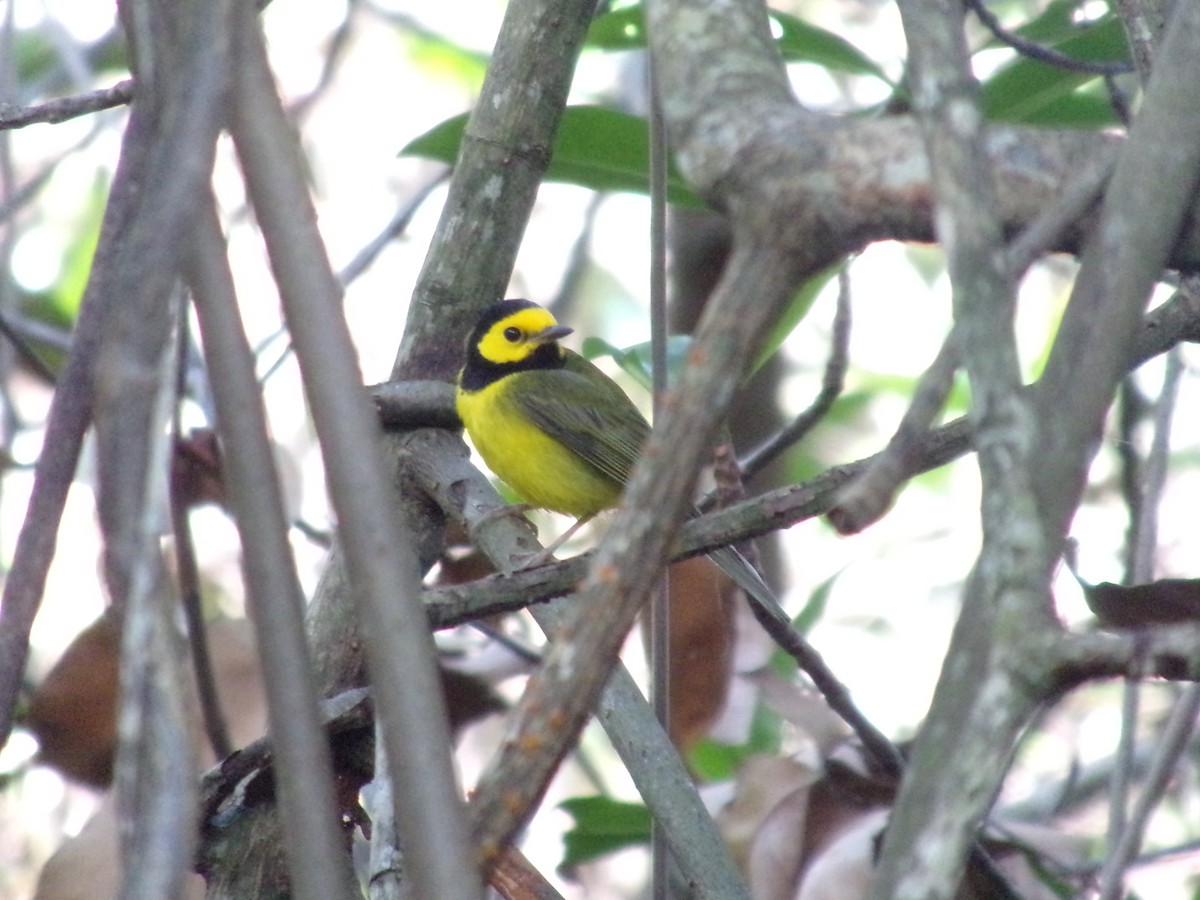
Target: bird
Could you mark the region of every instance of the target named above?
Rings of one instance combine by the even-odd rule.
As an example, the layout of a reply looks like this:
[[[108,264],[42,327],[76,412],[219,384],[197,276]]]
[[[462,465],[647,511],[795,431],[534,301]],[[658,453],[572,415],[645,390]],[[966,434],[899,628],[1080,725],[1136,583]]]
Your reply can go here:
[[[527,507],[542,508],[577,518],[574,524],[528,563],[531,567],[551,560],[559,547],[598,513],[616,506],[652,426],[620,386],[588,360],[558,342],[574,330],[559,323],[550,311],[527,299],[503,299],[482,311],[466,343],[466,361],[459,374],[455,405],[469,437],[487,466],[518,495]],[[786,627],[790,622],[772,591],[746,557],[732,546],[709,550],[708,557],[749,596],[755,609]]]
[[[553,561],[556,550],[598,513],[616,506],[652,427],[619,385],[588,360],[558,342],[574,330],[559,323],[549,310],[526,299],[505,299],[484,309],[467,339],[465,360],[456,386],[456,409],[467,433],[486,465],[520,497],[526,507],[542,508],[577,518],[568,530],[524,564],[529,568]],[[771,589],[748,559],[733,545],[710,549],[706,556],[745,593],[754,617],[773,635],[792,635],[787,644],[812,656]],[[693,506],[689,516],[700,515]]]
[[[576,518],[576,524],[547,548],[545,559],[598,513],[616,506],[650,430],[650,424],[620,386],[584,357],[558,343],[574,330],[559,323],[550,311],[527,299],[506,299],[485,308],[467,340],[465,363],[458,377],[456,409],[476,450],[493,473],[510,487],[528,507],[545,509]]]

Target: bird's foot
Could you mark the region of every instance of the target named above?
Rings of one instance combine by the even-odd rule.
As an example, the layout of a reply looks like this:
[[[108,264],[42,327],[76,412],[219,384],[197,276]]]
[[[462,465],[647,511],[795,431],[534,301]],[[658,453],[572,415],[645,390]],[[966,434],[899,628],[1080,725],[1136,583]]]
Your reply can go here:
[[[534,554],[525,560],[522,565],[522,569],[530,569],[556,561],[555,553],[586,524],[593,518],[589,516],[577,520],[562,534],[539,552]]]

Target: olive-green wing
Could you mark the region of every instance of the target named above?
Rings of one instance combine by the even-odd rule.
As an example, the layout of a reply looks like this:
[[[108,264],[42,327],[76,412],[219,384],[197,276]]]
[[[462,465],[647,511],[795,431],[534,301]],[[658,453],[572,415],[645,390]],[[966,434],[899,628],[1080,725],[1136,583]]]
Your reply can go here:
[[[619,484],[625,484],[650,430],[650,426],[637,408],[620,387],[589,362],[570,352],[567,366],[560,369],[527,371],[521,375],[521,387],[512,398],[537,427],[572,450],[593,467]]]

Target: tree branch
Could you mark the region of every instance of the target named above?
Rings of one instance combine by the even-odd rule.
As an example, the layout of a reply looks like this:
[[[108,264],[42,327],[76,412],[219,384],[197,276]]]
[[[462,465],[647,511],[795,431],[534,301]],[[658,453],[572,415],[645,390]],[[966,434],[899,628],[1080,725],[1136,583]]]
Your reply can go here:
[[[421,377],[453,381],[462,363],[461,346],[445,336],[469,334],[480,309],[504,295],[529,215],[550,156],[553,141],[569,92],[576,60],[596,5],[592,0],[570,0],[562,4],[539,0],[515,0],[508,6],[480,96],[468,119],[449,192],[417,284],[391,378]],[[470,248],[470,265],[463,265],[463,248]]]
[[[433,644],[418,607],[421,574],[414,540],[401,526],[394,502],[383,488],[388,482],[379,430],[362,389],[357,360],[341,310],[338,287],[319,235],[298,146],[286,119],[269,70],[261,31],[252,9],[244,9],[240,29],[241,43],[232,128],[234,141],[279,287],[322,453],[368,656],[397,797],[405,806],[398,816],[415,892],[421,896],[466,898],[480,894],[479,874],[470,866],[461,800],[451,766],[450,734]]]
[[[269,727],[277,756],[279,811],[289,869],[298,894],[332,898],[345,895],[353,877],[342,849],[331,764],[317,713],[317,697],[305,640],[302,593],[289,543],[282,497],[266,427],[265,410],[255,374],[253,357],[239,318],[233,282],[212,194],[194,208],[196,219],[187,274],[194,296],[222,439],[227,493],[241,539],[244,569],[268,700]]]
[[[58,123],[80,116],[129,103],[134,95],[134,79],[126,79],[111,87],[69,97],[60,98],[36,105],[17,109],[0,108],[0,130],[16,129],[39,123]]]
[[[93,274],[100,288],[113,295],[95,358],[95,418],[99,481],[97,506],[105,543],[105,580],[116,610],[122,616],[121,693],[115,775],[118,813],[128,825],[121,835],[122,898],[154,898],[178,895],[193,858],[195,786],[190,734],[186,723],[183,656],[174,627],[173,597],[165,578],[159,542],[163,530],[169,453],[165,438],[174,391],[172,329],[177,306],[172,302],[191,206],[211,176],[227,67],[231,27],[229,3],[158,3],[130,0],[119,7],[142,85],[122,149],[130,153],[131,194],[111,246],[112,255]]]

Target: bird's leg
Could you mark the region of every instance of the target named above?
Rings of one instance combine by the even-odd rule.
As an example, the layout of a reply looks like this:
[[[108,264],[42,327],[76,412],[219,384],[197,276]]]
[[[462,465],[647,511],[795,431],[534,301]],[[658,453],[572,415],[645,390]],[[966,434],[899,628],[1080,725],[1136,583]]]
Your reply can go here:
[[[585,525],[594,517],[587,516],[578,519],[561,535],[553,541],[540,552],[530,557],[524,563],[522,568],[534,568],[554,561],[556,552]]]

